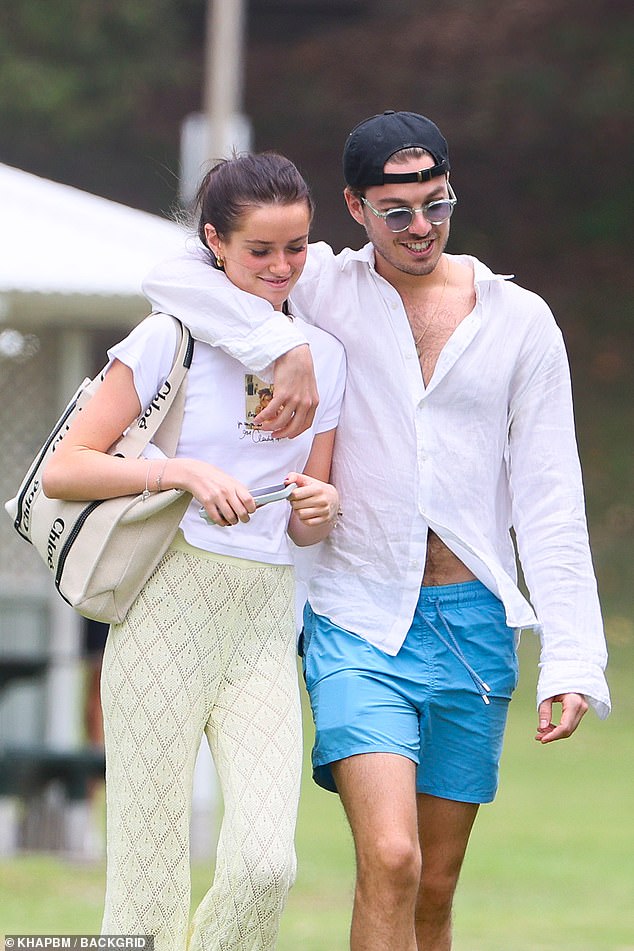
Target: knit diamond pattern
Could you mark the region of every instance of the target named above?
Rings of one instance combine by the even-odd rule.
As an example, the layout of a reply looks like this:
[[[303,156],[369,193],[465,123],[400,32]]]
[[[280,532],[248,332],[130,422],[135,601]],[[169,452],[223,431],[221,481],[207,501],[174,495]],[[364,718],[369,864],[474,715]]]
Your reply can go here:
[[[153,934],[157,951],[266,951],[275,947],[280,917],[296,868],[293,844],[301,768],[301,721],[295,656],[292,570],[283,566],[242,566],[174,550],[168,552],[121,625],[112,627],[105,652],[102,682],[107,762],[107,841],[108,863],[103,934]],[[225,802],[213,882],[190,923],[189,825],[194,766],[203,731],[210,745]]]

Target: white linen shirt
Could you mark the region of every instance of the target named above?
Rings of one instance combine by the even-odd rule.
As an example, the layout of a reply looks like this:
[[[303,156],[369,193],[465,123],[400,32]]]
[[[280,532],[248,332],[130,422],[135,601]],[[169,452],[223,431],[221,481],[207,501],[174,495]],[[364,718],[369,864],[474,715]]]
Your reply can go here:
[[[310,245],[307,266],[292,295],[292,310],[336,336],[346,347],[348,375],[334,452],[332,478],[340,493],[343,518],[318,549],[310,580],[311,607],[390,654],[397,654],[411,624],[424,572],[428,529],[432,530],[503,603],[509,627],[536,627],[542,642],[537,702],[565,692],[582,692],[602,718],[610,712],[610,698],[604,675],[607,653],[587,533],[582,483],[575,437],[568,364],[562,336],[547,305],[536,295],[499,276],[470,256],[455,257],[473,268],[477,303],[443,348],[430,381],[425,387],[408,319],[398,291],[376,273],[372,245],[335,255],[325,243]],[[264,310],[237,313],[234,327],[218,326],[211,331],[214,289],[202,257],[194,252],[153,270],[143,287],[153,304],[164,309],[177,297],[180,314],[195,335],[223,347],[240,346],[240,360],[272,361],[299,341],[286,339]],[[512,526],[532,606],[518,589]],[[249,354],[247,327],[257,325],[253,355]],[[184,307],[183,285],[191,288],[191,307]]]

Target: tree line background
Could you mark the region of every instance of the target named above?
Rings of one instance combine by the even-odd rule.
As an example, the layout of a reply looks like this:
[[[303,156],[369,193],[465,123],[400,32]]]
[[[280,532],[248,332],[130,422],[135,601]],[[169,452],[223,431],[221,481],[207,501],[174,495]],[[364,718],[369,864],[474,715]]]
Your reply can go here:
[[[631,617],[631,583],[625,585],[634,534],[631,392],[634,191],[631,171],[633,82],[634,6],[626,0],[389,0],[250,0],[248,4],[243,108],[253,124],[255,150],[279,149],[296,162],[312,186],[318,206],[313,235],[338,247],[361,244],[364,234],[344,213],[340,157],[346,134],[361,119],[388,108],[421,111],[437,121],[449,140],[453,185],[460,199],[448,249],[475,253],[496,271],[515,274],[518,282],[542,294],[550,303],[565,334],[571,358],[580,425],[580,438],[602,585]],[[177,197],[180,125],[186,115],[202,108],[205,1],[197,0],[0,0],[0,161],[162,215],[172,214]],[[40,233],[33,221],[33,266],[55,236]]]

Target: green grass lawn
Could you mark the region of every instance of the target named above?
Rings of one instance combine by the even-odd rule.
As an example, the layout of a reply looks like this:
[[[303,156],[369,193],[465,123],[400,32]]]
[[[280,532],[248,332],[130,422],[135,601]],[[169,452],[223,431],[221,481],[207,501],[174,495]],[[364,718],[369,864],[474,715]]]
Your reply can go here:
[[[532,688],[537,657],[533,637],[527,638],[522,653],[523,685],[512,711],[502,769],[500,792],[495,803],[482,809],[476,825],[461,882],[456,909],[456,951],[628,951],[634,951],[634,741],[632,733],[634,706],[631,689],[632,648],[615,650],[610,678],[615,706],[612,716],[602,723],[590,713],[573,738],[544,748],[532,740],[535,722]]]
[[[618,623],[609,676],[616,709],[604,724],[590,713],[573,739],[542,748],[533,739],[535,725],[534,686],[536,671],[536,639],[525,635],[521,649],[522,681],[512,704],[498,800],[482,808],[472,838],[456,902],[455,951],[634,951],[634,699],[631,682],[634,641],[631,630]],[[352,842],[337,797],[314,787],[306,771],[297,836],[299,871],[283,922],[278,951],[342,951],[346,950],[353,884]],[[76,865],[55,857],[31,855],[0,863],[0,931],[4,933],[95,933],[99,929],[104,874],[102,865]],[[207,889],[211,870],[196,866],[193,878],[194,902]]]

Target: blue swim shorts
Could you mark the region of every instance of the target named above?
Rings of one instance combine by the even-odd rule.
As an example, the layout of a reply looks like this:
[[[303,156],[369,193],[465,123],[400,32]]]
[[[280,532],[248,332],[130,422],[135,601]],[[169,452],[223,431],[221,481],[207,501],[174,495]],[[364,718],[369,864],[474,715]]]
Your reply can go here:
[[[413,623],[397,656],[388,655],[359,636],[341,628],[306,605],[301,646],[306,684],[311,702],[316,733],[312,759],[314,780],[325,789],[337,792],[330,764],[346,757],[373,752],[386,752],[405,756],[417,764],[417,792],[457,801],[482,803],[494,800],[509,702],[518,677],[516,630],[507,627],[502,603],[480,581],[422,588]]]

